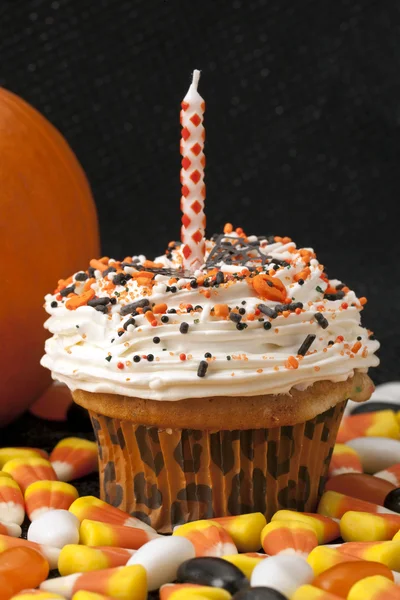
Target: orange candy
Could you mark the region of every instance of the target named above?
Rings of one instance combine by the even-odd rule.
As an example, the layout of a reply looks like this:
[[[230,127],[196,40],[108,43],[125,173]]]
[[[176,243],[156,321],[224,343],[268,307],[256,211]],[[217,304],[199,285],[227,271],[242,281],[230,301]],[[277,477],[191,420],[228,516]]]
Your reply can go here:
[[[38,551],[28,548],[16,547],[3,552],[0,556],[0,600],[8,600],[16,593],[26,588],[34,588],[40,585],[47,577],[49,573],[49,564]]]
[[[347,598],[349,592],[352,586],[357,582],[367,577],[378,575],[385,577],[392,581],[394,580],[393,575],[390,569],[384,565],[375,562],[362,560],[364,561],[354,561],[347,563],[338,564],[325,571],[316,577],[312,583],[313,586],[337,595],[342,598]]]
[[[331,461],[328,473],[329,478],[345,473],[363,473],[363,470],[360,458],[355,450],[344,444],[336,443],[334,447]]]
[[[284,285],[281,280],[275,277],[272,277],[266,274],[259,274],[249,280],[253,287],[256,293],[260,298],[274,301],[279,302],[284,302],[286,295],[286,289]],[[268,285],[272,283],[272,286]]]
[[[396,487],[393,484],[377,477],[365,474],[357,473],[345,473],[332,478],[325,484],[325,491],[334,491],[343,494],[382,506],[388,493]]]

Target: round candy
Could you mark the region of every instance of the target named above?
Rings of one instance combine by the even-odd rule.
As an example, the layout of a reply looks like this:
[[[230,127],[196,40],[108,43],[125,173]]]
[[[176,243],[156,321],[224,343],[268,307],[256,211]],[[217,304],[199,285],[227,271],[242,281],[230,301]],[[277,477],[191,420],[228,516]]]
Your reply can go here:
[[[79,544],[79,529],[80,523],[78,518],[73,514],[66,510],[56,509],[58,510],[50,510],[44,513],[32,522],[28,529],[27,538],[29,541],[51,546],[62,549],[67,544]]]
[[[198,557],[187,561],[180,565],[178,570],[177,579],[182,583],[192,583],[215,587],[220,587],[226,590],[232,594],[249,585],[249,581],[240,570],[236,566],[221,558],[211,557]]]
[[[361,437],[350,440],[346,444],[357,452],[361,461],[363,469],[367,473],[375,473],[400,462],[400,441],[393,439],[378,437]]]
[[[236,593],[232,598],[232,600],[287,600],[287,596],[274,589],[266,587],[254,587],[247,590],[242,590]]]
[[[365,413],[374,412],[379,412],[385,410],[391,410],[397,413],[400,409],[400,405],[395,403],[382,401],[369,401],[364,403],[358,404],[351,411],[351,415],[361,414]]]
[[[195,549],[192,543],[184,537],[168,536],[151,540],[138,549],[128,561],[126,565],[141,565],[146,569],[148,584],[148,589],[151,591],[156,590],[165,584],[173,582],[176,578],[178,567],[195,556]]]
[[[389,482],[370,475],[358,473],[343,473],[328,480],[325,486],[325,491],[334,491],[343,494],[382,506],[389,492],[395,489],[395,486]]]
[[[375,575],[381,575],[393,581],[393,575],[390,569],[384,565],[376,562],[362,560],[337,564],[317,576],[312,583],[313,586],[339,596],[346,599],[352,586],[361,579]]]
[[[289,597],[294,593],[297,588],[313,580],[314,574],[312,569],[305,559],[297,555],[287,554],[280,554],[265,559],[258,564],[254,569],[251,578],[251,586],[265,586],[276,590]]]
[[[400,513],[400,488],[394,488],[389,492],[384,501],[383,506],[388,509],[395,512]]]

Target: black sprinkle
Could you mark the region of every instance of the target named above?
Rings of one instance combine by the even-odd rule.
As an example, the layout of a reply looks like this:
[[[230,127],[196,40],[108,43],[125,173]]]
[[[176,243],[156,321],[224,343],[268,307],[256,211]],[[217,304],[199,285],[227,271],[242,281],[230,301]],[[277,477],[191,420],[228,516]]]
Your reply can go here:
[[[221,284],[224,283],[224,273],[221,271],[219,271],[216,275],[216,276],[215,280],[217,284]]]
[[[150,304],[148,299],[147,298],[143,298],[143,299],[128,304],[122,307],[121,308],[120,313],[123,317],[124,316],[136,310],[136,308],[142,307],[143,308],[147,307]]]
[[[85,272],[81,271],[83,272],[78,272],[75,276],[75,280],[78,281],[85,281],[88,279],[88,275]]]
[[[239,314],[234,312],[230,312],[229,317],[229,319],[235,323],[239,324],[242,319],[242,316]]]
[[[105,361],[106,359],[109,363],[110,362],[112,357],[111,356],[107,356],[106,358],[105,356]]]
[[[116,272],[116,268],[111,266],[110,265],[102,274],[103,278],[107,276],[109,273]]]
[[[361,341],[362,339],[361,335],[360,337],[359,335],[357,338],[358,341]]]
[[[73,284],[65,288],[59,292],[62,297],[65,297],[69,295],[67,294],[73,293],[75,289],[75,284]]]
[[[194,308],[195,311],[203,310],[203,307],[200,305],[196,305]]]
[[[95,307],[100,306],[104,306],[110,303],[110,298],[106,297],[102,297],[100,298],[92,298],[94,299],[88,301],[88,306]]]
[[[169,321],[169,317],[165,315],[164,314],[161,318],[161,322],[163,323],[167,323]]]
[[[264,329],[267,330],[271,329],[271,327],[272,327],[270,322],[269,321],[265,321],[263,325]]]
[[[176,314],[176,309],[172,308],[167,311],[167,312],[171,314]]]
[[[240,315],[244,315],[246,313],[246,309],[244,308],[240,308],[238,312],[239,312]]]
[[[227,355],[229,356],[226,357],[229,362],[231,360],[231,356]]]
[[[121,337],[124,333],[124,331],[118,331],[118,336]]]
[[[246,300],[244,300],[240,303],[243,305],[245,305],[247,303]]]
[[[53,308],[56,308],[58,305],[57,301],[52,301],[50,306]]]
[[[88,273],[90,278],[94,278],[95,276],[95,269],[93,267],[89,267],[88,269]]]
[[[331,300],[329,301],[339,300],[344,298],[345,294],[343,291],[340,291],[335,294],[326,294],[324,295],[324,299]]]
[[[298,282],[298,284],[302,286],[303,284],[304,286],[304,280],[303,279],[299,279]]]
[[[277,311],[263,304],[259,304],[261,305],[258,305],[258,309],[264,314],[273,319],[277,317]]]
[[[316,338],[316,334],[308,334],[298,350],[297,354],[303,356],[305,356],[310,347]]]
[[[108,310],[107,306],[103,305],[98,305],[94,307],[96,311],[101,312],[104,314],[108,314]]]
[[[113,283],[117,286],[120,285],[122,286],[126,284],[126,274],[124,273],[120,273],[116,275],[115,275],[113,279]]]
[[[208,368],[208,362],[203,360],[201,361],[200,361],[197,373],[198,378],[199,377],[203,377],[206,375]]]
[[[329,323],[325,317],[319,312],[318,312],[314,314],[314,317],[318,324],[324,329],[326,329],[329,325]]]
[[[198,287],[198,284],[196,280],[191,280],[190,282],[190,286],[194,289]]]
[[[323,289],[319,286],[315,286],[317,287],[315,288],[317,292],[322,293],[324,293]]]
[[[134,362],[138,363],[138,361],[139,363],[141,359],[139,355],[135,355],[133,358]]]
[[[172,293],[176,293],[177,291],[177,287],[175,286],[171,286],[170,288],[170,292]]]
[[[117,303],[117,299],[115,297],[111,297],[113,298],[110,298],[110,301],[112,305],[115,305]]]
[[[328,343],[328,346],[330,346],[334,344],[334,341],[330,340]]]
[[[212,356],[212,354],[208,352],[207,351],[204,355],[205,358],[211,358]]]
[[[160,343],[160,338],[157,336],[156,335],[153,339],[153,343],[158,344]]]
[[[154,360],[154,356],[152,354],[148,354],[147,356],[147,360],[150,362],[152,362]]]
[[[143,314],[146,314],[147,312],[152,310],[150,306],[147,306],[143,308]]]
[[[207,287],[206,288],[210,287],[210,283],[208,279],[205,279],[203,285],[203,287]]]
[[[340,284],[336,286],[336,290],[339,290],[337,291],[344,289],[342,288],[346,287],[346,284],[342,283],[343,284]]]
[[[242,330],[243,330],[249,326],[245,323],[242,323],[240,322],[236,324],[236,328],[241,331]]]
[[[180,333],[185,334],[188,332],[189,328],[189,324],[185,322],[182,322],[179,329]]]
[[[130,325],[135,325],[135,319],[133,318],[128,319],[123,325],[123,327],[126,331],[128,327]]]

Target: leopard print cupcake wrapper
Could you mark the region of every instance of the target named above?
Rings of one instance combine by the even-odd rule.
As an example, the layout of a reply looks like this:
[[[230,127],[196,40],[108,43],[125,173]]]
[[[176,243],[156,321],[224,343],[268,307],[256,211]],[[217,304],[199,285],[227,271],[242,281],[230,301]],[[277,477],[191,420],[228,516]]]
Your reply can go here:
[[[109,503],[141,519],[163,533],[171,532],[175,525],[193,520],[260,511],[269,519],[273,513],[282,508],[311,512],[315,510],[324,485],[338,428],[347,402],[343,402],[310,420],[296,425],[277,428],[224,431],[207,431],[187,429],[163,430],[109,417],[90,411],[99,451],[101,498]]]

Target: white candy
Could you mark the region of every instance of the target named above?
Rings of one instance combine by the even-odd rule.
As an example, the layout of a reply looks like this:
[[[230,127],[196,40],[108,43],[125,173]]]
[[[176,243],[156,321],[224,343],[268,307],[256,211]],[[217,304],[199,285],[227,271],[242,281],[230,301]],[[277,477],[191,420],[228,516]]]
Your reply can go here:
[[[152,540],[143,545],[129,560],[127,565],[141,564],[146,570],[148,579],[148,587],[149,591],[157,590],[164,584],[173,582],[176,579],[178,567],[185,561],[195,557],[195,550],[193,544],[186,538],[176,536],[168,536]]]
[[[70,512],[66,510],[52,510],[44,513],[32,522],[28,529],[27,538],[30,541],[55,547],[61,549],[68,544],[79,544],[79,531],[80,523],[78,518]]]
[[[314,574],[310,565],[301,556],[281,554],[266,559],[257,564],[252,573],[251,580],[251,587],[261,586],[262,587],[269,587],[278,591],[287,597],[291,597],[297,588],[311,582],[314,578]]]
[[[388,438],[380,437],[364,437],[357,438],[347,442],[346,444],[357,452],[360,458],[364,472],[372,474],[385,469],[395,464],[400,462],[400,441]]]

